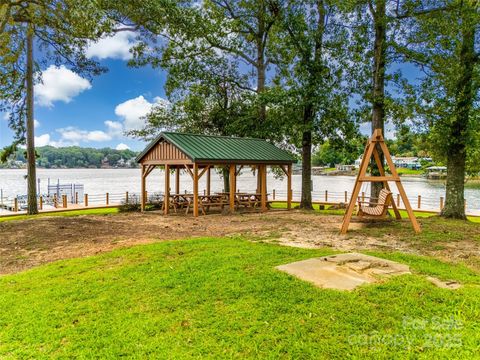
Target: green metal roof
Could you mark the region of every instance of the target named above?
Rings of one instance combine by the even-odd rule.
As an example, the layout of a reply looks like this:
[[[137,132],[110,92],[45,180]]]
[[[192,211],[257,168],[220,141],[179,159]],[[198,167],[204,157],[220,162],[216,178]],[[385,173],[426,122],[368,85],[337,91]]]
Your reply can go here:
[[[162,139],[174,145],[179,149],[194,162],[203,161],[233,161],[259,163],[259,162],[272,163],[284,163],[286,164],[296,162],[296,159],[288,152],[275,146],[267,141],[262,139],[204,135],[183,133],[169,132],[163,132],[154,140],[145,149],[137,158],[138,162]]]

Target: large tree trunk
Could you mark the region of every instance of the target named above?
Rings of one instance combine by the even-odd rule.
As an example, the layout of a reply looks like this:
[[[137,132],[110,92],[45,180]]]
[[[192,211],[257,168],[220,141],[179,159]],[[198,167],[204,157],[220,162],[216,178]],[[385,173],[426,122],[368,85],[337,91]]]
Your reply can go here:
[[[312,138],[311,123],[312,123],[314,114],[311,105],[307,105],[304,111],[304,128],[302,136],[302,184],[301,197],[300,208],[309,210],[313,210],[312,199],[312,183],[311,170]]]
[[[260,21],[260,32],[261,36],[257,40],[257,65],[256,63],[257,71],[257,95],[261,96],[265,90],[266,82],[266,70],[265,55],[265,51],[263,43],[263,39],[264,35],[263,30],[264,27],[262,21]],[[263,138],[265,137],[263,127],[266,121],[266,106],[262,98],[259,103],[258,112],[258,121],[256,125],[257,130],[257,134],[255,136]]]
[[[301,199],[300,208],[304,209],[313,210],[312,199],[312,191],[311,162],[312,142],[311,140],[312,136],[311,131],[304,131],[302,139],[302,184]]]
[[[466,219],[464,205],[465,202],[464,197],[465,164],[466,158],[465,146],[459,146],[455,149],[451,148],[450,151],[447,162],[447,174],[446,197],[445,206],[440,215],[449,218]]]
[[[372,134],[377,129],[381,129],[384,134],[385,112],[385,78],[386,56],[386,50],[387,46],[386,39],[386,4],[385,0],[377,0],[375,12],[373,15],[375,32],[374,47],[374,57],[372,93]],[[377,198],[383,184],[377,182],[371,184],[371,198]],[[374,159],[372,159],[371,166],[372,175],[379,175],[379,171]],[[382,164],[384,164],[384,156],[379,146],[377,149],[379,153]]]
[[[27,54],[26,77],[26,94],[27,120],[26,125],[27,165],[27,200],[28,198],[27,212],[30,216],[38,213],[37,198],[36,175],[36,162],[34,138],[34,97],[33,74],[33,29],[32,25],[29,25],[27,31]]]
[[[448,137],[446,199],[445,206],[441,213],[442,217],[465,219],[464,192],[467,135],[470,112],[473,106],[474,95],[473,92],[473,73],[475,61],[475,27],[465,28],[462,34],[462,46],[460,56],[461,73],[457,83],[457,93],[454,120],[450,127],[450,133]]]
[[[224,184],[224,192],[228,193],[229,191],[230,193],[230,177],[229,168],[227,167],[223,167],[222,170],[222,176]]]

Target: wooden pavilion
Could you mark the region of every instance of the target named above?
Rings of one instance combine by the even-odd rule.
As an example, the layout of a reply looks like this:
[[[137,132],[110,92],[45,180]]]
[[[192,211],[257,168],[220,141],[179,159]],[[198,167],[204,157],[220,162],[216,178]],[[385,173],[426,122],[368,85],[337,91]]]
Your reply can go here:
[[[141,209],[145,211],[146,199],[146,177],[157,167],[165,168],[164,201],[164,213],[169,214],[170,200],[172,195],[180,195],[180,171],[185,170],[193,179],[193,215],[198,216],[202,205],[199,192],[199,181],[206,173],[206,197],[211,197],[211,169],[216,166],[229,168],[230,190],[226,195],[230,211],[234,213],[237,201],[236,178],[243,167],[248,166],[256,169],[259,198],[262,212],[267,210],[267,166],[277,166],[282,169],[287,178],[287,208],[291,210],[292,194],[292,164],[297,161],[291,154],[262,139],[230,137],[168,132],[163,132],[147,146],[143,152],[137,157],[137,162],[141,164]],[[175,170],[175,193],[171,194],[170,185],[170,174]]]

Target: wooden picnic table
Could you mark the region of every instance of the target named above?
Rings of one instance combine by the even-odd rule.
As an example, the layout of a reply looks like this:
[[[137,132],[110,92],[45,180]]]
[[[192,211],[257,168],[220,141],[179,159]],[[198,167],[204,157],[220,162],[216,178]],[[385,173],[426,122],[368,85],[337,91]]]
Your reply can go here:
[[[201,210],[204,215],[212,206],[219,206],[223,209],[224,206],[228,204],[228,199],[223,195],[217,194],[212,195],[198,195],[199,205]],[[190,208],[193,207],[194,195],[186,193],[187,194],[174,194],[170,195],[170,199],[169,206],[173,208],[176,213],[178,207],[180,209],[185,209],[185,214],[188,214]]]
[[[262,195],[261,193],[235,192],[235,203],[237,207],[241,206],[241,205],[245,207],[245,208],[250,207],[254,208],[261,205],[261,201]],[[227,196],[227,199],[230,195],[230,193],[226,192],[222,193],[217,193],[219,194]],[[267,195],[267,200],[269,194],[265,194]]]
[[[204,215],[209,211],[211,207],[219,207],[222,209],[229,204],[229,199],[230,193],[226,192],[221,192],[210,195],[198,195],[199,207]],[[173,209],[176,213],[178,209],[182,210],[185,209],[185,214],[188,214],[190,208],[193,208],[194,195],[190,193],[186,193],[184,194],[171,194],[169,197],[169,207]],[[235,195],[235,204],[236,208],[243,206],[246,208],[253,208],[260,207],[262,194],[260,193],[237,192]]]

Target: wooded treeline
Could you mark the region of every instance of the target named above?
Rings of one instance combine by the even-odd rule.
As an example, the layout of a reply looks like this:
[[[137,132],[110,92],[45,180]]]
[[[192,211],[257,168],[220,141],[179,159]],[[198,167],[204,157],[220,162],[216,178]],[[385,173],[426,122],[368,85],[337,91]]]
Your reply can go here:
[[[44,168],[90,168],[113,167],[138,167],[134,159],[139,154],[131,150],[119,150],[108,148],[100,148],[100,149],[75,146],[57,148],[50,146],[36,147],[37,160],[37,166]],[[5,164],[0,163],[0,168],[15,165],[19,166],[15,162],[26,163],[26,153],[24,149],[18,149],[9,159]]]
[[[168,73],[166,90],[171,105],[157,107],[147,116],[144,128],[129,132],[131,136],[149,139],[163,129],[225,135],[261,137],[290,149],[301,156],[303,169],[301,207],[311,209],[311,160],[313,148],[327,141],[334,144],[349,144],[358,134],[359,123],[371,122],[371,129],[384,129],[387,121],[422,132],[432,147],[434,156],[448,164],[447,192],[443,216],[465,219],[463,200],[465,169],[478,157],[479,123],[479,32],[480,16],[478,2],[471,0],[242,0],[181,0],[89,0],[78,2],[72,0],[46,1],[8,1],[0,7],[1,55],[2,79],[0,83],[0,101],[11,114],[10,123],[17,132],[17,143],[27,142],[27,150],[33,147],[33,104],[27,101],[32,95],[28,85],[34,82],[28,63],[38,71],[46,56],[75,70],[94,75],[104,70],[83,55],[87,43],[120,31],[133,31],[139,43],[132,49],[131,67],[147,65],[164,69]],[[32,56],[31,38],[54,51],[38,60]],[[31,170],[34,171],[34,160],[30,154]],[[380,190],[372,185],[373,196]],[[371,172],[377,171],[372,163]]]

